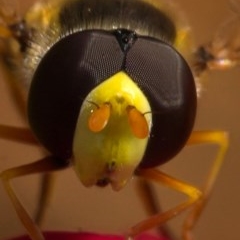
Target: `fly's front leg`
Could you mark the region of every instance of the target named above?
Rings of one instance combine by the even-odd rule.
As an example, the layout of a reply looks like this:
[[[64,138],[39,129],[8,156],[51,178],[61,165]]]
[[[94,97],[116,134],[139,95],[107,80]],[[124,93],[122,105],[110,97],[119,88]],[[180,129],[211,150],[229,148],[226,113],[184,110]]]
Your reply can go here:
[[[171,209],[164,212],[158,213],[152,216],[147,219],[142,221],[131,228],[130,229],[127,235],[128,239],[133,239],[137,235],[147,230],[158,227],[182,212],[187,209],[198,201],[202,197],[201,191],[187,183],[183,182],[168,175],[158,170],[154,169],[139,169],[136,173],[136,175],[143,178],[157,183],[162,184],[170,188],[183,193],[187,195],[188,199],[182,203],[176,206]]]
[[[184,239],[193,239],[191,232],[197,221],[202,211],[208,200],[213,188],[215,182],[222,165],[228,146],[228,136],[226,132],[220,131],[199,131],[193,132],[188,141],[187,145],[198,144],[216,144],[220,147],[216,157],[208,174],[207,180],[206,180],[205,184],[202,189],[202,196],[197,202],[194,206],[190,213],[187,217],[184,223],[183,231],[183,235]]]
[[[30,129],[27,128],[17,127],[6,125],[0,124],[0,138],[3,139],[11,141],[15,141],[15,142],[28,144],[37,145],[39,144],[33,134]]]
[[[163,210],[161,204],[158,199],[155,189],[152,183],[142,178],[138,178],[136,184],[136,189],[140,199],[147,214],[147,216],[151,216],[159,213],[164,211]],[[160,236],[163,236],[167,238],[168,239],[174,239],[173,234],[169,228],[165,225],[160,225],[157,229],[158,232]]]
[[[187,209],[191,208],[190,214],[189,214],[184,222],[183,231],[183,240],[193,240],[192,230],[196,223],[202,211],[208,200],[213,188],[215,182],[222,165],[228,146],[228,137],[226,132],[220,131],[200,131],[198,132],[193,132],[188,141],[186,145],[201,144],[216,144],[220,146],[217,156],[210,170],[204,187],[200,190],[188,184],[169,176],[162,172],[155,169],[139,169],[136,174],[141,177],[147,180],[153,181],[171,188],[176,190],[185,194],[190,197],[186,201],[169,210],[168,211],[156,214],[149,218],[139,223],[130,229],[128,235],[129,239],[131,239],[135,236],[149,229],[157,227],[163,224],[169,220],[182,212]]]
[[[63,169],[69,166],[69,163],[65,161],[61,161],[53,156],[49,156],[42,159],[36,162],[35,162],[6,170],[0,173],[0,178],[9,197],[21,222],[26,229],[29,235],[32,240],[43,240],[44,238],[39,228],[32,219],[29,215],[24,207],[21,203],[11,185],[10,182],[14,178],[35,173],[39,173],[50,172]]]

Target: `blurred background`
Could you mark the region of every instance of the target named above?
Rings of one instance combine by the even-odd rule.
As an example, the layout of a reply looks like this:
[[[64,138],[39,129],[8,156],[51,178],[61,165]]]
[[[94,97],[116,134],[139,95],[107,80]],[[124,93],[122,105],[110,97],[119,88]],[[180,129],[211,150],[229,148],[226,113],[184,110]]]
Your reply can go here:
[[[205,84],[201,98],[199,102],[197,119],[195,129],[202,130],[224,130],[230,132],[230,147],[223,166],[216,183],[213,194],[194,231],[197,240],[239,240],[240,208],[240,121],[240,67],[225,71],[213,71],[208,74],[208,80]],[[125,189],[119,192],[113,192],[110,188],[102,189],[95,188],[85,189],[78,180],[73,170],[69,169],[57,173],[52,198],[49,204],[46,218],[43,225],[43,229],[50,230],[81,230],[117,233],[123,232],[130,226],[145,218],[145,213],[135,190],[135,180],[131,181]],[[177,0],[178,3],[189,22],[197,45],[205,43],[209,41],[218,27],[231,16],[229,0],[211,0],[207,1],[195,0]],[[187,147],[176,157],[170,162],[161,167],[164,171],[173,176],[198,186],[203,183],[210,166],[216,154],[217,146],[202,145],[204,146]],[[0,140],[0,171],[39,159],[41,155],[39,148]],[[25,233],[1,184],[0,185],[0,240]],[[30,213],[34,213],[38,196],[40,177],[36,175],[19,178],[14,181],[14,186],[19,197]],[[25,126],[24,122],[19,116],[9,95],[4,81],[0,81],[0,123],[16,126]],[[186,199],[182,195],[161,187],[155,187],[164,210]],[[169,226],[178,238],[185,213],[168,222]],[[18,1],[23,13],[33,1],[19,1]]]

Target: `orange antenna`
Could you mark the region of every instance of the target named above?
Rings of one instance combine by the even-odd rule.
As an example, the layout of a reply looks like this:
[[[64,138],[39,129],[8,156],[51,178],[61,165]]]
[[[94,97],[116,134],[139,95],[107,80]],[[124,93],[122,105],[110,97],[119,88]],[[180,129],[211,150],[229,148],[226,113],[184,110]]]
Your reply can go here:
[[[90,116],[88,121],[88,125],[89,129],[93,132],[99,132],[104,129],[108,122],[110,115],[110,111],[111,105],[108,103],[104,103],[104,104],[98,107],[97,109],[93,110],[92,114]]]
[[[134,107],[132,106],[128,106],[127,109],[128,120],[132,131],[134,135],[138,138],[143,139],[147,137],[149,133],[149,130],[147,121],[143,114]]]

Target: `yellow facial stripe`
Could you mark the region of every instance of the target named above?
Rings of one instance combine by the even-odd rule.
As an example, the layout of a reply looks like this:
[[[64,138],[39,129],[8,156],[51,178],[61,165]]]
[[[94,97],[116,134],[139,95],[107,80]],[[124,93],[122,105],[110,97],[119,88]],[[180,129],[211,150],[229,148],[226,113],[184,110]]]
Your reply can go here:
[[[150,106],[147,99],[137,85],[126,73],[122,72],[118,72],[117,74],[106,80],[92,91],[88,96],[88,100],[96,103],[100,105],[101,104],[108,102],[112,105],[112,109],[117,113],[126,112],[126,107],[130,105],[135,107],[137,109],[142,113],[150,111]]]
[[[110,78],[106,80],[90,92],[84,101],[79,116],[75,132],[73,148],[74,165],[79,176],[84,185],[89,186],[93,185],[103,179],[108,179],[114,189],[117,190],[123,187],[127,181],[131,178],[134,171],[142,159],[148,142],[148,136],[151,126],[151,113],[147,114],[141,114],[152,111],[147,99],[137,85],[128,75],[123,72],[119,72]],[[138,117],[141,119],[138,123],[139,129],[137,126],[133,127],[129,123],[129,106],[136,109]],[[109,120],[107,114],[104,113],[107,108],[102,110],[100,106],[111,105]],[[92,115],[94,111],[98,111],[94,117],[97,117],[96,124],[95,123],[89,127],[89,120],[92,124]],[[109,165],[114,165],[114,168],[109,172]],[[97,128],[102,130],[98,131],[92,131]],[[142,125],[145,128],[142,133]],[[105,119],[107,122],[105,126]],[[130,118],[136,118],[131,116]]]

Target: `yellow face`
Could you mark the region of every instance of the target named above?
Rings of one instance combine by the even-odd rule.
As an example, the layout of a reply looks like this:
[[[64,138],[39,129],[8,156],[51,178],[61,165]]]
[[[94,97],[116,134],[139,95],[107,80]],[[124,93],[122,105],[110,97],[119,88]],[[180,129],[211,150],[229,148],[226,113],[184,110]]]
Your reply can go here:
[[[141,160],[144,154],[148,141],[148,136],[151,126],[151,108],[145,96],[134,82],[123,72],[119,72],[105,81],[90,92],[83,103],[78,119],[74,137],[73,152],[74,164],[77,174],[84,185],[87,186],[106,184],[111,183],[113,190],[120,190],[132,176],[134,171]]]

